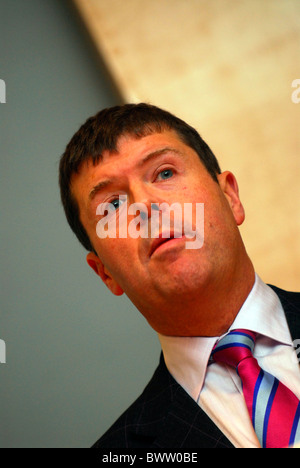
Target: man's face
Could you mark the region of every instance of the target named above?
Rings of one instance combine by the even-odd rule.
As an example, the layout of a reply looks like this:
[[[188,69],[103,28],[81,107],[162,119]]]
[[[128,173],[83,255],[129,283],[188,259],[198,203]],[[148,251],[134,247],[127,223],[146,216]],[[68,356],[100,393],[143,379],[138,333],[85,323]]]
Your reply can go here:
[[[219,176],[219,185],[208,173],[195,151],[182,142],[174,131],[165,131],[161,133],[154,133],[139,139],[128,136],[121,137],[118,143],[117,153],[104,152],[102,161],[95,167],[90,160],[82,165],[78,174],[73,175],[71,188],[79,206],[81,220],[97,253],[88,254],[87,261],[114,294],[119,295],[124,292],[146,318],[154,329],[162,334],[185,336],[196,334],[210,334],[205,324],[214,317],[201,313],[202,306],[221,288],[226,288],[233,277],[240,258],[244,251],[237,226],[243,222],[244,212],[239,200],[237,186],[233,175],[227,171]],[[113,203],[117,211],[122,209],[120,198],[127,196],[128,207],[134,203],[141,203],[149,209],[141,222],[150,222],[153,205],[180,203],[183,214],[185,202],[193,206],[193,227],[195,228],[195,211],[197,203],[204,204],[204,245],[198,249],[186,249],[186,243],[196,241],[185,237],[174,238],[171,225],[171,238],[160,241],[155,237],[131,237],[117,238],[99,238],[96,231],[100,216],[95,213],[100,203]],[[156,235],[160,235],[165,228],[160,224]],[[128,224],[134,216],[128,215]]]

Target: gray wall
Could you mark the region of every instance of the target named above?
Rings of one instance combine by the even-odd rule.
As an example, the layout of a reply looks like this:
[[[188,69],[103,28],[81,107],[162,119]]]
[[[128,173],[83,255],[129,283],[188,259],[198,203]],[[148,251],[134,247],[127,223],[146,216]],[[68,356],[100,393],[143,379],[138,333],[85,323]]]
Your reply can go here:
[[[5,80],[7,88],[7,103],[0,106],[1,176],[1,289],[0,338],[6,342],[7,362],[0,365],[0,447],[89,447],[139,394],[151,376],[158,361],[160,351],[157,336],[125,297],[116,298],[104,287],[85,263],[85,252],[67,226],[60,203],[57,182],[57,171],[59,158],[71,136],[88,117],[104,107],[118,103],[119,99],[101,67],[74,11],[67,0],[0,0],[0,22],[1,46],[0,79]]]

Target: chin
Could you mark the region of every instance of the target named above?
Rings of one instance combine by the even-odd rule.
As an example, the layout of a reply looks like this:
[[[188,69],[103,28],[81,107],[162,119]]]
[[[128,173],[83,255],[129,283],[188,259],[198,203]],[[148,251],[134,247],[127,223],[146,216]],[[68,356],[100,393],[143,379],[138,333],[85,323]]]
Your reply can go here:
[[[203,261],[191,260],[191,258],[180,258],[173,262],[169,267],[167,272],[162,270],[160,276],[159,274],[158,288],[173,297],[178,297],[179,301],[186,300],[186,297],[191,298],[192,293],[195,293],[199,300],[199,293],[201,289],[205,288],[211,276],[209,273],[210,269],[208,267],[207,263]]]

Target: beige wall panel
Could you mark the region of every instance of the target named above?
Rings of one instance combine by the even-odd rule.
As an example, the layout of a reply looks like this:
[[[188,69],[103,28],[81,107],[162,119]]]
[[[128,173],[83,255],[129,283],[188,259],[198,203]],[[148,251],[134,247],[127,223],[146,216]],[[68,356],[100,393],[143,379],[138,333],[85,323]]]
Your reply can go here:
[[[194,125],[216,154],[223,170],[231,170],[237,177],[246,211],[246,220],[241,229],[249,254],[253,260],[257,271],[265,281],[290,290],[300,290],[300,103],[292,102],[292,82],[300,77],[300,0],[74,0],[97,47],[126,102],[147,101],[167,109]],[[300,102],[300,91],[295,95]]]

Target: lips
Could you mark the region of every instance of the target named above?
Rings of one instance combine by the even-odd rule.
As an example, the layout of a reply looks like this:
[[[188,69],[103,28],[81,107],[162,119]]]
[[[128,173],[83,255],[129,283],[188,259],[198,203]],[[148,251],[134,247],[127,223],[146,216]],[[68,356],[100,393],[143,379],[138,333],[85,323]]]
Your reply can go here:
[[[150,250],[149,257],[151,257],[156,250],[162,245],[167,243],[174,239],[178,240],[181,239],[182,239],[182,233],[181,233],[175,237],[175,233],[170,232],[170,235],[168,232],[168,236],[167,238],[166,233],[163,232],[159,234],[159,237],[154,239],[151,245]]]

